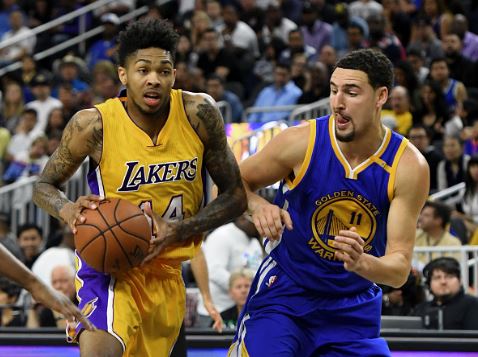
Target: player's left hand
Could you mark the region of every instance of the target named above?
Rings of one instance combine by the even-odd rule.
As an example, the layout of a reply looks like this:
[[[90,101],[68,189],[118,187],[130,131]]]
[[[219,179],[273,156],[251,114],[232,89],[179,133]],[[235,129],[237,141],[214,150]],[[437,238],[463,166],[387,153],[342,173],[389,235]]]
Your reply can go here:
[[[175,242],[177,238],[174,222],[168,221],[162,218],[153,212],[150,205],[148,201],[144,206],[143,210],[145,214],[149,217],[152,223],[153,230],[153,234],[150,243],[148,254],[144,260],[143,259],[143,264],[149,262],[155,257],[167,246]]]
[[[356,227],[352,227],[348,230],[340,230],[339,235],[335,237],[333,245],[336,250],[335,255],[337,259],[344,262],[344,268],[349,271],[356,271],[360,264],[360,259],[364,252],[363,248],[365,244],[364,240],[360,236],[357,232]]]
[[[59,313],[65,317],[65,319],[71,322],[75,321],[77,322],[81,322],[86,329],[92,331],[96,330],[95,327],[66,296],[59,292],[53,290],[39,281],[35,281],[35,283],[28,289],[31,293],[34,300],[39,303]]]
[[[209,315],[213,320],[214,321],[213,326],[212,326],[214,330],[220,333],[222,333],[224,327],[222,318],[220,314],[217,310],[212,301],[208,300],[209,301],[204,301],[204,306],[207,311]]]

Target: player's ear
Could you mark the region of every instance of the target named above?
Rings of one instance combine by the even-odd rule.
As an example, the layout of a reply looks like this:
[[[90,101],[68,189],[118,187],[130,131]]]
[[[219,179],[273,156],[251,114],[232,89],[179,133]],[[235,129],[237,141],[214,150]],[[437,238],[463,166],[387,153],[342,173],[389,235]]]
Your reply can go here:
[[[377,89],[377,94],[378,98],[377,103],[377,107],[381,107],[387,102],[389,94],[387,87],[381,87]]]
[[[125,85],[127,84],[126,68],[124,67],[118,66],[118,76],[122,84]]]
[[[173,77],[172,86],[174,86],[176,75],[176,69],[173,69]]]

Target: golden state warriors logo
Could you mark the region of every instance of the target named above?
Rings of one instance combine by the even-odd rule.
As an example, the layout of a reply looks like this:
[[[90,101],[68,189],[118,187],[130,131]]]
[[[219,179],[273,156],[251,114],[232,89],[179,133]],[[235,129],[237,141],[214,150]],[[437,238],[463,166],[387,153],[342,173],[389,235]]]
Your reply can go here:
[[[338,191],[322,197],[316,201],[316,209],[312,217],[311,223],[313,236],[308,243],[311,248],[324,259],[330,260],[334,259],[335,248],[333,246],[333,240],[340,230],[346,230],[352,227],[356,227],[358,233],[365,241],[364,251],[368,252],[371,248],[371,243],[374,237],[377,225],[376,220],[376,216],[380,213],[376,207],[367,199],[361,195],[351,191]]]

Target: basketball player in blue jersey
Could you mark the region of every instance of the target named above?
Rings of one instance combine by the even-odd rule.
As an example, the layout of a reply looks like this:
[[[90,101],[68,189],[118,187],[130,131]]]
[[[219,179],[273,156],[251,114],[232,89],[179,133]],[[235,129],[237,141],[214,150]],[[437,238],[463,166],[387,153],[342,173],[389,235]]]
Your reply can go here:
[[[377,283],[398,287],[404,284],[410,272],[417,218],[428,194],[429,172],[426,161],[415,147],[404,138],[381,125],[380,110],[387,100],[393,80],[393,65],[382,53],[367,49],[350,53],[337,62],[330,81],[330,103],[332,114],[286,130],[274,137],[264,149],[241,163],[241,172],[248,196],[248,207],[258,231],[267,238],[265,248],[269,254],[262,263],[253,282],[229,356],[390,356],[385,340],[379,338],[382,295]],[[253,192],[281,179],[281,184],[274,205]]]
[[[178,335],[185,311],[185,290],[181,275],[181,262],[192,258],[199,251],[203,232],[228,222],[241,214],[246,208],[246,196],[236,161],[228,146],[221,115],[211,96],[172,89],[175,77],[174,60],[178,36],[167,21],[145,20],[132,23],[119,37],[118,60],[118,75],[126,90],[117,98],[110,99],[90,109],[79,111],[68,123],[59,146],[48,162],[34,189],[34,201],[53,216],[63,221],[76,231],[75,225],[86,220],[81,211],[85,208],[96,208],[100,197],[123,198],[142,207],[152,219],[154,231],[150,252],[143,265],[113,276],[97,272],[77,255],[76,289],[80,307],[96,327],[97,331],[87,331],[82,323],[70,325],[67,332],[70,341],[79,341],[81,356],[138,356],[145,357],[168,356]],[[91,167],[87,178],[93,195],[79,197],[75,202],[70,201],[61,190],[62,185],[69,179],[87,156]],[[219,189],[218,197],[204,208],[206,168]]]

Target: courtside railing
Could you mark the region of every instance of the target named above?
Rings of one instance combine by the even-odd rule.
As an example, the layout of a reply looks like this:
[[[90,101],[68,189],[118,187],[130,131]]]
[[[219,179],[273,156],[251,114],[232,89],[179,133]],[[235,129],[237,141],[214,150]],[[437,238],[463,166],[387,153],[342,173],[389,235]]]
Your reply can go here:
[[[44,211],[36,206],[32,201],[33,186],[38,177],[26,177],[12,184],[0,188],[0,211],[8,214],[10,218],[10,226],[12,231],[16,236],[18,226],[27,223],[34,223],[43,228],[44,237],[48,237],[50,230],[50,216]],[[68,198],[74,201],[80,196],[87,194],[89,190],[86,177],[88,169],[88,160],[85,160],[84,162],[70,180],[65,184],[65,191]]]
[[[292,111],[289,116],[289,123],[304,120],[312,119],[324,116],[330,113],[329,98],[325,98],[318,101],[308,104],[299,106]]]

